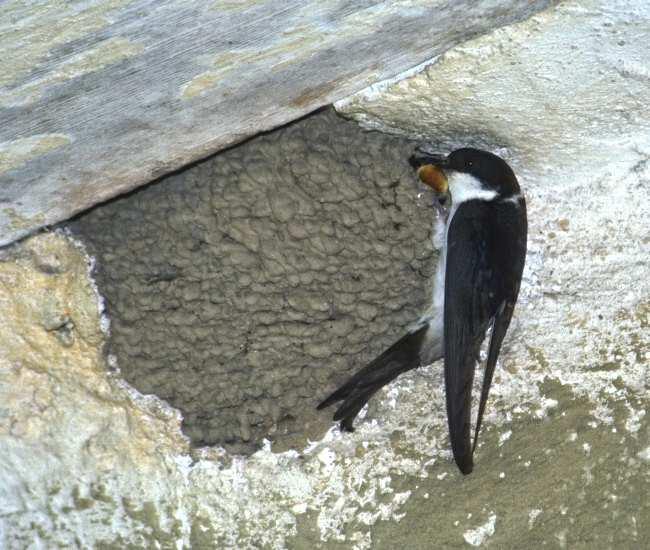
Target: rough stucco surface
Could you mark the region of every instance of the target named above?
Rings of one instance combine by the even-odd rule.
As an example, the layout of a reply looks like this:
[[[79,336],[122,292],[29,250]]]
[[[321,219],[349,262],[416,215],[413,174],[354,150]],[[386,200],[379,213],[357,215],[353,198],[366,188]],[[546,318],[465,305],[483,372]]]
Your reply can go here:
[[[229,457],[218,449],[191,450],[180,434],[180,416],[156,398],[139,395],[99,362],[100,318],[82,254],[59,235],[43,235],[13,248],[0,264],[0,407],[0,533],[7,548],[41,544],[47,548],[152,546],[210,548],[471,548],[642,548],[650,535],[650,387],[650,296],[648,224],[650,217],[650,142],[646,109],[648,87],[642,85],[648,43],[648,9],[643,2],[567,2],[557,9],[503,32],[476,41],[439,62],[446,77],[463,76],[481,98],[448,96],[440,119],[419,127],[425,96],[433,103],[444,88],[434,66],[424,75],[380,93],[366,105],[369,118],[384,98],[394,107],[401,102],[416,133],[436,142],[436,125],[456,116],[471,130],[445,139],[452,145],[469,140],[501,151],[516,168],[527,195],[530,219],[530,252],[516,316],[497,371],[474,473],[463,479],[451,461],[446,434],[441,370],[438,364],[407,375],[371,403],[366,416],[352,436],[331,429],[324,438],[292,453],[274,454],[266,447],[246,459]],[[528,84],[502,91],[522,46],[521,37],[536,44],[518,63],[517,72],[525,71]],[[488,130],[501,122],[519,136],[516,142],[503,142]],[[542,117],[545,106],[554,106],[573,116],[571,125],[550,110]],[[633,114],[612,120],[614,103]],[[47,307],[46,296],[58,296],[61,306]]]
[[[0,247],[43,226],[57,222],[251,136],[286,123],[443,52],[462,41],[502,25],[525,18],[550,4],[548,0],[492,0],[483,3],[470,0],[249,0],[235,1],[165,0],[91,0],[36,2],[9,0],[0,3],[0,93]]]
[[[89,277],[90,260],[65,237],[50,234],[37,237],[16,247],[4,250],[0,259],[0,505],[0,546],[10,549],[27,548],[68,548],[81,545],[99,547],[104,543],[125,540],[143,547],[149,530],[138,527],[152,513],[138,496],[148,491],[137,488],[157,480],[165,484],[172,480],[165,475],[178,467],[169,450],[188,446],[180,432],[178,414],[156,400],[139,398],[118,378],[108,377],[102,351],[106,321],[100,319],[101,302]],[[158,527],[159,533],[177,531],[182,520],[170,518],[169,523]],[[172,507],[173,494],[167,493]]]
[[[414,144],[363,130],[327,111],[230,150],[128,196],[99,207],[78,219],[74,226],[98,259],[98,284],[107,301],[113,328],[110,348],[125,378],[143,393],[154,393],[182,411],[186,432],[196,444],[227,444],[232,450],[249,451],[271,433],[275,439],[300,434],[313,416],[316,403],[348,374],[382,351],[422,311],[433,257],[429,238],[432,210],[406,161]]]
[[[553,174],[559,168],[572,168],[558,183],[565,189],[572,184],[570,174],[578,168],[583,171],[613,162],[617,148],[633,149],[627,134],[650,132],[646,108],[650,91],[650,44],[647,39],[649,16],[644,0],[592,1],[570,1],[532,17],[526,22],[498,29],[489,35],[451,49],[418,75],[393,85],[381,83],[336,104],[337,110],[356,119],[366,127],[428,140],[445,149],[471,144],[488,149],[501,148],[511,159],[520,174]]]

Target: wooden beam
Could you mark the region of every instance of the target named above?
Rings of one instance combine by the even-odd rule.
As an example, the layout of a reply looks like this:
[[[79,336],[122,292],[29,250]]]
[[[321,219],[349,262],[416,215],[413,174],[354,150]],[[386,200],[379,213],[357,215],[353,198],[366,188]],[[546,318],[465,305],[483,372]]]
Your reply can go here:
[[[552,3],[548,0],[493,0],[485,3],[472,0],[423,1],[235,0],[216,1],[84,0],[72,3],[10,1],[0,4],[0,185],[0,246],[42,227],[61,221],[83,210],[255,134],[273,128],[434,57],[463,40],[526,17]]]

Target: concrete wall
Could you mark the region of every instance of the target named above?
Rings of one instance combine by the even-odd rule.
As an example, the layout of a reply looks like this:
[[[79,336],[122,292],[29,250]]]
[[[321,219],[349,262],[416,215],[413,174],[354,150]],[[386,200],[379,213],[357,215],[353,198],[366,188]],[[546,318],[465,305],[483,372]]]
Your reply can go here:
[[[406,375],[371,402],[366,415],[352,435],[330,430],[323,438],[278,455],[268,445],[244,460],[216,447],[195,449],[182,434],[180,413],[153,395],[144,396],[111,371],[101,353],[106,337],[87,257],[63,235],[47,233],[0,251],[0,536],[6,548],[134,547],[253,548],[466,548],[470,546],[552,548],[639,548],[648,539],[650,478],[649,287],[650,147],[648,127],[650,18],[646,0],[575,0],[455,49],[412,78],[371,89],[338,107],[368,124],[449,147],[470,142],[501,152],[515,168],[527,197],[530,225],[529,251],[520,299],[495,376],[473,475],[463,478],[452,463],[447,438],[441,365],[434,365]]]

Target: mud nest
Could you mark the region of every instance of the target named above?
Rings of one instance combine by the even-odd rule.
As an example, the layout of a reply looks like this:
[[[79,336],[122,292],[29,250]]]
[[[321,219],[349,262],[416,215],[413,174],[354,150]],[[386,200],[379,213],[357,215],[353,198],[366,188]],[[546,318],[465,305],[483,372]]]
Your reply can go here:
[[[327,110],[245,143],[80,216],[72,225],[97,257],[97,281],[111,317],[111,336],[108,351],[116,356],[121,373],[139,391],[158,395],[182,411],[185,432],[196,445],[220,444],[235,452],[252,452],[264,437],[287,442],[306,432],[310,423],[328,424],[331,411],[315,415],[314,406],[329,391],[395,339],[422,310],[434,261],[429,237],[433,212],[406,161],[414,144],[362,129]]]

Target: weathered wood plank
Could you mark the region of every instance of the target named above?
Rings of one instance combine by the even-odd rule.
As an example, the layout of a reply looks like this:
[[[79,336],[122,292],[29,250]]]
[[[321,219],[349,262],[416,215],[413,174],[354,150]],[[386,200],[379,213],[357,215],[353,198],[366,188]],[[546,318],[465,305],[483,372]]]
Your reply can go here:
[[[270,129],[420,63],[477,34],[526,17],[550,4],[550,0],[495,0],[480,3],[471,0],[349,1],[266,0],[218,1],[85,0],[72,3],[13,1],[0,3],[0,245],[6,244],[40,227],[60,221],[80,211],[259,132]]]

